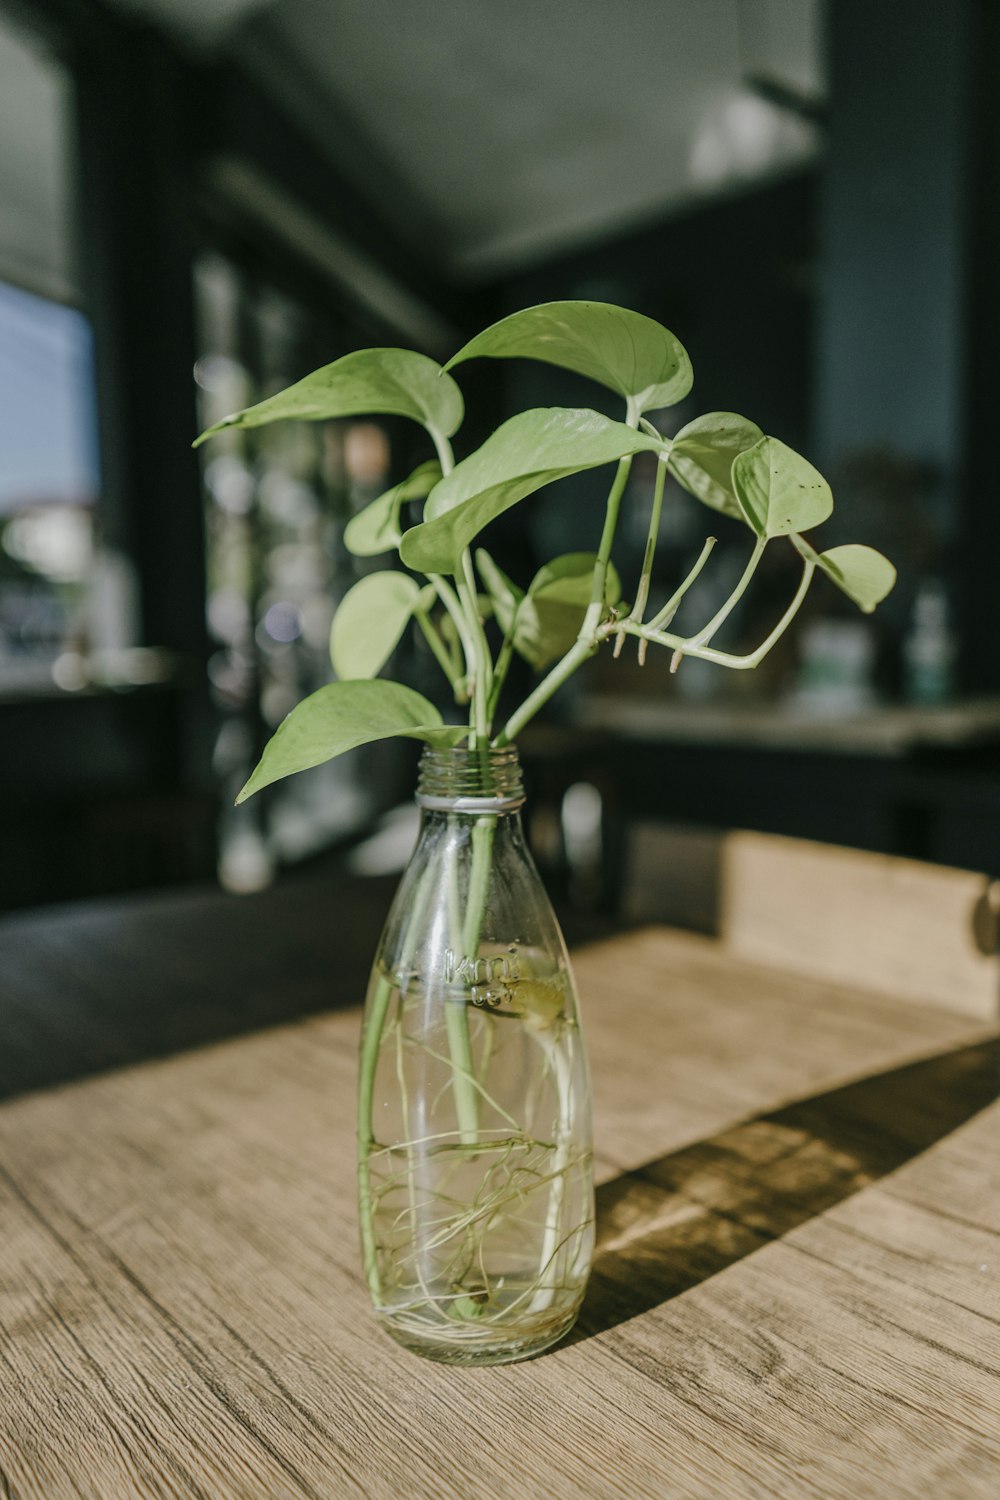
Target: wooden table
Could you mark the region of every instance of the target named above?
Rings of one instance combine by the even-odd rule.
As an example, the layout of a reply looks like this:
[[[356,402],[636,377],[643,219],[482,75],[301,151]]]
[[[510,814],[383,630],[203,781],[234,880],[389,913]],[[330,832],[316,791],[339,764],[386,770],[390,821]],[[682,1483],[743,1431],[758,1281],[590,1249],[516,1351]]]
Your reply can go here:
[[[994,1500],[1000,1490],[1000,1050],[994,1029],[968,1017],[746,965],[710,939],[653,928],[593,945],[575,955],[593,1058],[599,1181],[599,1257],[581,1325],[564,1345],[524,1365],[466,1371],[428,1364],[398,1349],[375,1328],[358,1267],[352,1155],[357,1010],[336,1010],[10,1100],[0,1108],[0,1495],[21,1500],[254,1497],[613,1500],[916,1497]]]

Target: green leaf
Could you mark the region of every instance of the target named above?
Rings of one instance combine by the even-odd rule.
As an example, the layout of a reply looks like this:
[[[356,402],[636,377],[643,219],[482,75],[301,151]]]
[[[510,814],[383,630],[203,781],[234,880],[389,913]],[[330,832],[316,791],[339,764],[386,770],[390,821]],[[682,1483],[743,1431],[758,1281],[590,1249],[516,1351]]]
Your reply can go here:
[[[732,465],[732,483],[744,517],[759,537],[772,537],[810,529],[828,518],[833,508],[832,492],[826,481],[812,465],[793,450],[773,437],[764,437],[752,447],[735,458]]]
[[[514,647],[538,672],[568,651],[578,636],[589,603],[596,557],[595,553],[579,552],[559,556],[539,569],[517,611],[514,633]],[[605,580],[605,601],[608,606],[617,604],[621,598],[621,581],[613,565],[609,563]]]
[[[505,422],[477,451],[461,463],[432,490],[425,508],[425,522],[404,534],[400,551],[405,564],[426,573],[453,572],[459,567],[462,551],[487,524],[522,499],[559,478],[604,464],[643,449],[662,450],[660,442],[592,411],[558,408],[543,408],[523,412]]]
[[[266,400],[227,417],[205,430],[195,442],[196,447],[212,434],[229,427],[252,428],[280,420],[293,419],[314,421],[353,415],[384,413],[409,417],[443,437],[450,437],[460,426],[465,408],[459,388],[434,360],[413,351],[391,348],[378,348],[355,351],[318,370]]]
[[[539,305],[512,314],[483,331],[462,348],[445,366],[446,371],[467,359],[484,356],[501,358],[526,357],[573,370],[635,402],[638,412],[676,404],[690,391],[694,379],[688,354],[674,335],[655,321],[639,313],[610,304],[590,301],[559,301]]]
[[[344,546],[355,556],[374,556],[398,547],[401,538],[400,517],[401,507],[406,502],[425,498],[441,476],[440,464],[434,459],[421,465],[404,481],[380,495],[349,521],[343,533]]]
[[[382,571],[366,575],[348,591],[335,612],[330,635],[330,654],[333,667],[339,678],[349,680],[375,677],[391,656],[420,598],[420,589],[413,577],[398,571]]]
[[[871,613],[890,593],[896,581],[897,573],[893,564],[881,552],[862,544],[844,544],[818,554],[804,538],[794,535],[791,539],[803,557],[814,563],[865,613]]]
[[[733,487],[731,472],[733,461],[741,453],[755,445],[763,436],[760,428],[746,418],[730,412],[713,412],[697,418],[677,432],[670,449],[669,468],[681,485],[693,495],[711,508],[740,519],[745,519]]]
[[[497,620],[506,636],[511,628],[517,608],[524,597],[524,592],[507,577],[483,548],[476,551],[476,566],[489,594]]]
[[[336,682],[326,685],[305,699],[286,717],[265,748],[258,765],[237,798],[239,804],[264,787],[295,772],[314,767],[357,746],[394,736],[417,738],[436,744],[457,744],[469,731],[462,726],[445,726],[437,709],[425,697],[398,683],[381,680]]]

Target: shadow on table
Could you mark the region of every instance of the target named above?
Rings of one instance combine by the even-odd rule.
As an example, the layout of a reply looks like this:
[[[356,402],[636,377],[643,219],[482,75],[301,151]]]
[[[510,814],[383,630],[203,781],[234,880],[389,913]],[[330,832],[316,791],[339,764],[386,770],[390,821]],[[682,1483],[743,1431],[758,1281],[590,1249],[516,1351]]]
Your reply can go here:
[[[1000,1095],[1000,1040],[990,1040],[870,1077],[739,1124],[713,1138],[659,1158],[601,1185],[597,1193],[597,1249],[593,1276],[572,1343],[609,1330],[689,1290],[897,1168],[951,1132]]]

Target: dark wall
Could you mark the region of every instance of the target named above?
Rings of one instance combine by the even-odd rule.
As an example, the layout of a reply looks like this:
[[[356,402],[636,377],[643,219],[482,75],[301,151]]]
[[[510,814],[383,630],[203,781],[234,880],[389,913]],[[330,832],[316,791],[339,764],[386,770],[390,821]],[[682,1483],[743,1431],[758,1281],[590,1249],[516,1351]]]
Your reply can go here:
[[[693,394],[678,412],[684,421],[701,410],[739,410],[793,446],[808,447],[810,420],[809,379],[812,369],[819,177],[810,170],[588,249],[561,257],[497,285],[496,298],[503,312],[551,299],[586,297],[622,303],[658,320],[675,332],[690,353],[696,374]],[[552,390],[551,380],[519,365],[508,379],[508,401],[519,405],[530,384]],[[589,385],[585,393],[593,405],[600,399]],[[560,392],[567,388],[558,376]]]
[[[900,579],[884,613],[906,630],[922,577],[946,584],[957,650],[957,686],[967,692],[1000,691],[1000,655],[993,646],[997,625],[995,571],[1000,548],[1000,510],[996,503],[994,422],[996,345],[1000,330],[1000,167],[1000,8],[991,0],[838,0],[828,8],[831,109],[821,214],[823,289],[818,327],[815,390],[817,455],[838,490],[838,525],[882,548],[898,563]]]

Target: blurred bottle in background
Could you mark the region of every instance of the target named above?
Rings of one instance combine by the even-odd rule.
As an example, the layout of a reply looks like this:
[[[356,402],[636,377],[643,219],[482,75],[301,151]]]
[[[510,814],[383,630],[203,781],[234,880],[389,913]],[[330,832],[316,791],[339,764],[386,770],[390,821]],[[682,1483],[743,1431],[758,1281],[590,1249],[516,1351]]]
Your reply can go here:
[[[942,580],[931,577],[922,580],[917,590],[912,609],[910,624],[902,643],[903,691],[907,701],[920,704],[935,704],[948,700],[953,694],[954,680],[955,640],[951,626],[947,592]]]

